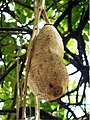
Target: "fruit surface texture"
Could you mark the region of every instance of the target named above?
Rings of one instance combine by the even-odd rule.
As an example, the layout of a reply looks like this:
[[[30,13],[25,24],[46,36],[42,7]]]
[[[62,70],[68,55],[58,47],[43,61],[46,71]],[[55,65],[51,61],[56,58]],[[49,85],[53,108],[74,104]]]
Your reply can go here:
[[[58,98],[62,95],[63,95],[66,90],[68,83],[68,74],[65,66],[63,62],[64,50],[62,39],[54,26],[50,25],[45,25],[40,31],[38,35],[37,36],[32,42],[31,40],[31,52],[30,59],[31,59],[29,71],[28,78],[28,83],[30,87],[35,96],[36,94],[39,98],[47,100],[53,100]]]

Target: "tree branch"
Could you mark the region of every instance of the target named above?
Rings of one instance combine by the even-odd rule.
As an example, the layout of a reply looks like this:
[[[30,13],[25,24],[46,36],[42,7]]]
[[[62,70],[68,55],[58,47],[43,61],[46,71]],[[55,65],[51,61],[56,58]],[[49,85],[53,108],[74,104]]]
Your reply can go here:
[[[60,118],[53,116],[51,116],[53,115],[49,113],[44,110],[40,109],[40,113],[41,119],[49,119],[58,120],[62,120]],[[6,115],[8,113],[15,113],[16,115],[16,109],[3,109],[5,110],[0,110],[0,115]],[[31,107],[31,110],[32,116],[35,115],[35,108],[33,107]],[[28,106],[26,109],[26,115],[29,116],[30,110]],[[19,118],[21,119],[22,115],[22,111],[21,113],[22,109],[21,107],[20,109]],[[15,118],[16,118],[16,117],[15,116]]]
[[[60,17],[55,21],[54,25],[56,28],[59,24],[69,12],[72,8],[79,4],[79,2],[82,0],[75,1],[77,0],[71,2],[71,6],[67,7],[66,9]]]
[[[14,69],[16,66],[16,62],[3,74],[0,78],[0,82],[2,82],[7,75],[8,75],[10,71]]]
[[[71,33],[72,29],[72,10],[71,8],[70,11],[68,13],[68,31],[70,31]],[[72,0],[69,0],[68,6],[70,9],[71,6]]]
[[[16,99],[17,91],[17,84],[15,85],[14,94],[13,101],[11,107],[10,111],[11,109],[12,111],[16,103]],[[10,112],[9,113],[6,120],[9,120],[11,116],[10,113],[13,113],[13,110],[12,112],[7,111],[7,113]],[[5,112],[6,112],[6,111],[5,110]]]
[[[2,82],[7,75],[16,67],[17,63],[16,61],[4,74],[0,77],[0,82]],[[25,54],[21,56],[20,57],[20,62],[24,59],[26,59],[26,54]]]
[[[78,37],[78,36],[83,33],[81,33],[82,31],[89,19],[89,9],[88,7],[83,18],[82,17],[82,21],[81,19],[80,22],[78,26],[78,28],[76,28],[76,30],[71,31],[70,34],[69,34],[65,37],[63,37],[64,46],[66,46],[66,45],[70,38],[76,38],[74,39],[79,40]],[[61,14],[61,16],[62,16],[62,15]],[[55,23],[54,22],[54,24],[55,24]]]
[[[80,22],[77,29],[75,30],[79,33],[81,33],[86,24],[89,19],[89,7],[88,7],[83,18]]]
[[[20,5],[33,11],[34,11],[33,7],[30,6],[25,4],[26,3],[23,3],[17,0],[14,0],[15,3]]]
[[[0,27],[0,31],[6,31],[7,34],[9,30],[10,31],[15,31],[13,32],[17,31],[26,32],[30,34],[31,36],[32,32],[32,29],[28,29],[20,28],[16,28],[4,27]]]
[[[57,99],[56,102],[58,102],[60,104],[60,108],[64,108],[68,110],[68,112],[70,112],[75,119],[77,119],[76,115],[74,113],[69,107],[68,105],[63,102],[59,99]]]

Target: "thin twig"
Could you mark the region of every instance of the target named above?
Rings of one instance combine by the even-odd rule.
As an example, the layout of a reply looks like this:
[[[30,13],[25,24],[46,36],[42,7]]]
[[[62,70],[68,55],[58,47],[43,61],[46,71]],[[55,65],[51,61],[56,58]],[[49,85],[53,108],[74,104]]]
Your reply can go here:
[[[20,87],[19,83],[20,85],[19,80],[19,76],[20,66],[20,62],[19,64],[20,56],[19,58],[20,54],[20,46],[18,50],[17,65],[17,102],[16,106],[17,106],[16,116],[16,120],[20,119],[19,118],[19,114],[20,102],[19,96],[20,94],[19,85]]]
[[[39,96],[35,96],[35,120],[40,120],[40,101],[38,97]]]
[[[26,72],[26,74],[24,84],[24,97],[23,110],[23,114],[22,118],[26,120],[26,97],[27,89],[27,85],[28,75],[30,67],[31,59],[32,55],[31,57],[31,49],[32,49],[30,44],[32,43],[30,42],[28,47],[27,58]],[[40,13],[42,12],[38,12],[38,0],[36,0],[34,1],[34,5],[35,19],[34,24],[32,37],[30,41],[34,41],[33,40],[38,33],[38,21],[40,17]]]
[[[50,24],[50,20],[49,20],[45,10],[44,8],[42,11],[43,20],[44,19],[47,24]]]
[[[34,6],[35,4],[34,8],[35,6],[34,10],[35,14],[35,18],[33,32],[33,38],[34,40],[35,35],[36,37],[39,31],[38,30],[38,21],[40,17],[41,13],[41,11],[38,7],[38,0],[35,0]],[[38,96],[35,96],[35,120],[40,120],[40,105]]]

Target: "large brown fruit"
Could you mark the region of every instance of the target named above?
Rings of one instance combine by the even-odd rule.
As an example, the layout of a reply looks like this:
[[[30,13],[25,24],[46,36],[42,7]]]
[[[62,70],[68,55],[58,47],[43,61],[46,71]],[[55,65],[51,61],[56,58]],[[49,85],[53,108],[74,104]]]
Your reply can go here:
[[[65,91],[67,87],[68,81],[68,74],[65,66],[63,62],[63,58],[64,52],[63,43],[61,38],[59,34],[55,28],[54,26],[50,25],[45,25],[40,31],[37,37],[32,41],[31,46],[31,54],[30,59],[31,59],[29,71],[28,78],[28,83],[33,93],[39,97],[40,98],[48,100],[53,100],[59,98]]]

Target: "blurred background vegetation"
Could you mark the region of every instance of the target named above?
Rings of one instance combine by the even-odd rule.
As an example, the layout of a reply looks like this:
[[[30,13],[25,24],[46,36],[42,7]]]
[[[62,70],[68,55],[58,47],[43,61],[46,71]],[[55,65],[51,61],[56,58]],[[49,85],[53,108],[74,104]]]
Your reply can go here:
[[[53,101],[48,102],[44,100],[40,100],[40,113],[41,119],[48,120],[50,119],[55,120],[73,120],[77,119],[79,120],[84,119],[88,120],[89,119],[90,105],[89,99],[90,94],[89,79],[89,67],[90,51],[89,47],[90,43],[89,38],[90,37],[89,30],[89,22],[90,24],[89,15],[89,1],[87,0],[46,0],[46,4],[45,8],[47,12],[48,17],[51,22],[57,29],[63,40],[65,52],[64,53],[64,62],[67,68],[69,75],[69,84],[66,93],[58,99]],[[0,120],[6,120],[10,119],[12,120],[16,118],[16,114],[17,86],[17,62],[18,54],[17,52],[19,48],[20,50],[19,62],[20,64],[19,78],[20,86],[20,110],[19,117],[21,118],[22,114],[21,114],[23,98],[23,85],[25,77],[25,69],[26,53],[30,38],[31,38],[32,33],[32,29],[34,22],[34,0],[0,0]],[[34,110],[35,112],[34,103],[34,96],[28,88],[27,95],[27,99],[26,103],[27,109],[27,118],[31,118],[31,120],[34,119]],[[42,18],[39,21],[39,28],[41,29],[45,23]]]

